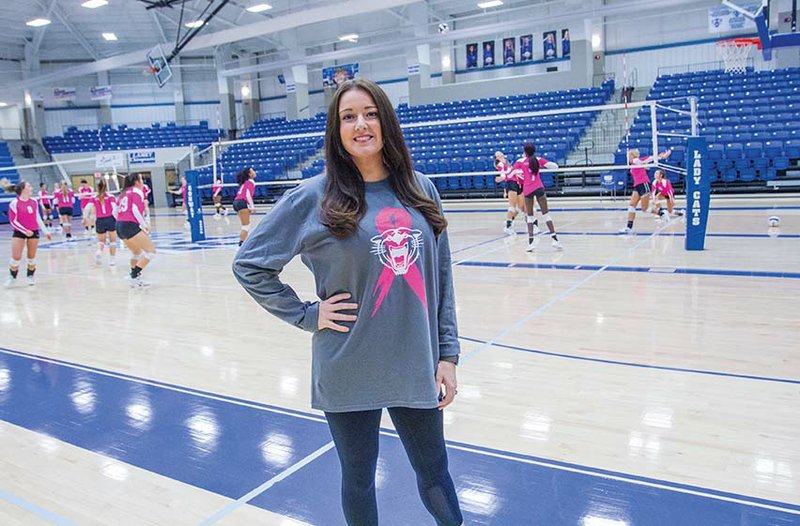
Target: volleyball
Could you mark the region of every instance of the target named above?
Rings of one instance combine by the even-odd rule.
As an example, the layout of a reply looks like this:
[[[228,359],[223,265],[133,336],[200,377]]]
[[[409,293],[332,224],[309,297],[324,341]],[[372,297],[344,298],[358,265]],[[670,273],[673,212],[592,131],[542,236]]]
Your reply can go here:
[[[768,223],[770,227],[778,227],[780,224],[780,218],[776,216],[772,216],[768,218]]]

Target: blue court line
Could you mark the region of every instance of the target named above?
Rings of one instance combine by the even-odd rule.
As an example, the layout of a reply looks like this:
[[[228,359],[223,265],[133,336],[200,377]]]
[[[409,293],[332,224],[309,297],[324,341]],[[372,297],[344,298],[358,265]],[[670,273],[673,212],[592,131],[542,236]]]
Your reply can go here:
[[[768,210],[800,210],[800,206],[772,206],[768,207],[728,206],[713,206],[709,209],[713,212],[722,210],[727,211]],[[579,207],[573,208],[551,207],[550,212],[620,212],[627,211],[627,207],[614,207],[610,208],[596,207]],[[445,210],[445,214],[480,213],[506,213],[508,208],[487,208],[485,209],[453,210]]]
[[[705,237],[742,238],[786,238],[791,239],[800,238],[800,234],[781,234],[777,233],[773,235],[765,233],[761,234],[737,233],[707,233]],[[645,235],[650,235],[650,232],[634,232],[631,234],[621,234],[617,232],[594,232],[588,231],[584,232],[574,231],[558,231],[557,235],[584,236],[607,236],[622,237],[628,235],[638,236]],[[658,237],[685,237],[686,233],[683,231],[674,231],[672,232],[661,232]],[[517,234],[526,235],[526,232],[518,231]]]
[[[772,382],[794,384],[800,385],[800,379],[781,378],[737,373],[731,373],[709,370],[696,369],[656,365],[605,359],[547,351],[493,342],[490,345],[497,347],[534,354],[589,362],[647,369],[725,377]],[[470,337],[463,336],[459,336],[459,339],[483,345],[488,344],[488,341]]]
[[[293,433],[296,442],[310,441],[308,424],[270,423],[251,411],[264,404],[227,397],[236,407],[186,400],[192,389],[126,375],[5,349],[11,388],[0,401],[6,420],[23,420],[17,424],[90,450],[157,473],[167,470],[182,476],[172,478],[224,495],[244,486],[241,479],[255,476],[239,450],[257,447],[259,467],[265,443],[258,444],[258,427],[247,427],[247,420],[260,420],[262,432],[278,429]],[[468,524],[578,524],[586,511],[599,505],[607,512],[639,518],[628,522],[637,526],[687,524],[724,524],[745,523],[758,526],[793,525],[800,513],[798,505],[633,475],[449,441],[452,471],[458,483],[482,497],[497,496],[503,506],[464,507]],[[315,470],[299,470],[296,474],[253,500],[253,505],[298,518],[315,517],[313,524],[339,524],[331,514],[339,511],[339,496],[330,479],[335,479],[338,463],[333,455],[322,455],[315,463]],[[386,522],[393,525],[430,521],[409,489],[415,484],[398,440],[382,442],[383,457],[385,473],[390,474],[386,487],[379,494],[382,508],[392,507],[392,516],[405,522]],[[199,410],[210,409],[218,422],[222,440],[210,447],[191,450],[185,458],[181,453],[182,442],[207,438],[208,427],[199,425],[188,437],[180,433],[187,425],[183,418]],[[160,432],[144,430],[124,418],[136,397],[152,400],[152,425],[161,426]],[[211,468],[206,455],[225,454],[220,472]],[[79,413],[77,406],[91,402],[90,413]],[[298,412],[297,416],[322,423],[322,418]],[[327,437],[326,426],[313,427]],[[223,401],[222,397],[212,394],[203,397]],[[396,437],[392,431],[384,431],[383,436]],[[52,368],[48,365],[63,365],[69,369]],[[96,370],[96,378],[84,373]],[[164,393],[147,387],[163,387]],[[313,446],[305,443],[306,452]]]
[[[0,488],[0,499],[4,500],[37,516],[42,519],[57,525],[60,526],[75,526],[75,524],[66,519],[35,504],[25,500],[7,491]]]
[[[596,271],[602,268],[606,271],[613,272],[620,272],[666,274],[702,275],[791,279],[800,279],[800,272],[763,271],[749,270],[739,270],[666,267],[642,267],[608,266],[593,264],[570,264],[502,262],[480,261],[470,261],[457,262],[457,266],[491,267],[500,268],[518,268],[552,270]]]

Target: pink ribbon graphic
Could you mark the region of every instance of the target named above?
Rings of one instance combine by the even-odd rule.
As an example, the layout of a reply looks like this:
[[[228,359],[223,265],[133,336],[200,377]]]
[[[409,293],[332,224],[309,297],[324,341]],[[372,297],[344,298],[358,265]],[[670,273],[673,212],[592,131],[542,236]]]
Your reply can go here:
[[[395,277],[400,275],[404,278],[427,311],[427,306],[425,286],[421,273],[415,263],[420,254],[421,238],[422,233],[418,230],[412,230],[411,217],[405,209],[388,207],[381,210],[375,220],[377,229],[381,234],[372,238],[373,248],[372,252],[378,255],[384,267],[373,291],[373,297],[378,294],[372,316],[374,317],[390,290]]]

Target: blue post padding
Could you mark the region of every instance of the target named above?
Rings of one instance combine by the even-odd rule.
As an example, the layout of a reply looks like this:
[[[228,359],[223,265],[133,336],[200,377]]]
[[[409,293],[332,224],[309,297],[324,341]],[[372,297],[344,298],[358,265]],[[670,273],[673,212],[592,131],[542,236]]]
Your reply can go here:
[[[206,239],[205,232],[202,208],[202,203],[198,186],[198,170],[189,170],[184,173],[187,182],[186,207],[191,230],[191,238],[192,242],[202,241]]]
[[[707,157],[707,146],[705,138],[697,137],[690,137],[687,142],[686,163],[687,163],[686,192],[687,200],[685,250],[703,250],[705,239],[710,202],[710,176],[709,163]]]
[[[762,55],[764,60],[768,61],[772,59],[772,51],[773,43],[770,35],[766,17],[766,13],[762,10],[760,14],[754,20],[757,28],[757,32],[762,46]]]

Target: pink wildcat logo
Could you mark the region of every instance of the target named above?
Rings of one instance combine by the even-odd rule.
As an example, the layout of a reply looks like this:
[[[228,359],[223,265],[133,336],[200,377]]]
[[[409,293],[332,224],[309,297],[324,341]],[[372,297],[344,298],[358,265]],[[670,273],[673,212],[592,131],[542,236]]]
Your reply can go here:
[[[376,218],[376,226],[380,234],[371,238],[373,254],[377,255],[384,267],[373,292],[373,296],[378,295],[372,315],[374,317],[390,290],[395,277],[402,276],[427,310],[427,305],[424,281],[416,263],[420,255],[420,248],[422,244],[422,231],[411,229],[411,217],[404,208],[387,208],[381,210]]]

